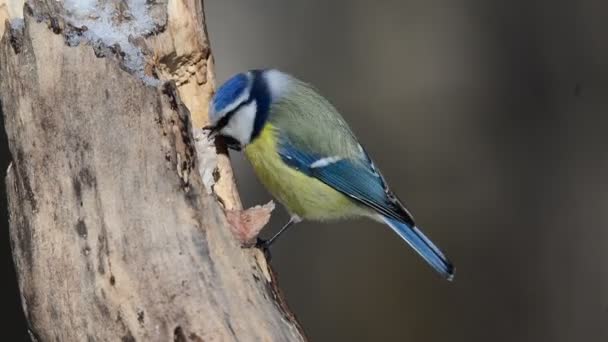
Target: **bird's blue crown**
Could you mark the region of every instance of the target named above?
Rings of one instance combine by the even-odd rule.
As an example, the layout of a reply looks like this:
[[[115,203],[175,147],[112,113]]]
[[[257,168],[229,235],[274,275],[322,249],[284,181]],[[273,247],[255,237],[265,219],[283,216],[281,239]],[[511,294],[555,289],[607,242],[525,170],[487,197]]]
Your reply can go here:
[[[228,80],[218,89],[214,97],[213,97],[211,109],[212,121],[218,119],[217,117],[213,117],[213,115],[217,115],[223,111],[246,92],[249,86],[249,79],[245,73],[239,73]]]

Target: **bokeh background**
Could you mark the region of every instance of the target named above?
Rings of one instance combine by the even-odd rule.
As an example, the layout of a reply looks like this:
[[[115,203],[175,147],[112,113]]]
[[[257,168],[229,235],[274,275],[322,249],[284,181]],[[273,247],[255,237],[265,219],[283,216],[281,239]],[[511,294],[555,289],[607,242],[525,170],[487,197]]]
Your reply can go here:
[[[371,221],[352,221],[332,224],[302,223],[282,237],[273,250],[273,262],[288,301],[313,341],[608,341],[608,72],[608,2],[596,0],[563,1],[524,0],[502,1],[463,0],[299,1],[263,0],[206,0],[208,25],[219,82],[244,69],[278,67],[314,84],[341,111],[386,177],[427,233],[455,262],[458,270],[453,284],[438,278],[394,233]],[[10,316],[2,324],[4,332],[25,335],[9,253],[5,200],[2,196],[1,264],[6,290],[0,292],[0,304]],[[246,205],[260,204],[270,199],[241,155],[234,154],[239,187]],[[271,230],[277,230],[288,218],[280,209],[273,217]],[[8,164],[7,156],[0,158],[2,173]],[[3,139],[2,154],[8,154]]]

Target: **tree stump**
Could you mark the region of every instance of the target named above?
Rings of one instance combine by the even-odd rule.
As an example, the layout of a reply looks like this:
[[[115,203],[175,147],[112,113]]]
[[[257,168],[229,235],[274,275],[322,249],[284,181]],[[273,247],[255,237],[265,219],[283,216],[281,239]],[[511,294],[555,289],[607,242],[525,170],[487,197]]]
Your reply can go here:
[[[194,0],[125,0],[76,1],[34,0],[25,5],[23,19],[9,18],[0,45],[0,96],[12,159],[6,178],[10,218],[10,236],[24,309],[34,341],[304,341],[304,334],[279,293],[273,273],[260,251],[242,247],[232,233],[224,211],[241,209],[227,155],[207,140],[195,141],[192,131],[205,125],[208,103],[214,88],[212,59],[206,32],[202,3]]]

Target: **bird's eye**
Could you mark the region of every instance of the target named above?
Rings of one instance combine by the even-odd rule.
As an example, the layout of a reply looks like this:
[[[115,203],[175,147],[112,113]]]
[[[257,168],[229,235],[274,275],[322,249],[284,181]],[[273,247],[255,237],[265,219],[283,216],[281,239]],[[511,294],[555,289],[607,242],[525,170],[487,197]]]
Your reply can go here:
[[[224,136],[224,140],[228,148],[238,151],[241,151],[242,148],[240,142],[232,137],[228,136]]]

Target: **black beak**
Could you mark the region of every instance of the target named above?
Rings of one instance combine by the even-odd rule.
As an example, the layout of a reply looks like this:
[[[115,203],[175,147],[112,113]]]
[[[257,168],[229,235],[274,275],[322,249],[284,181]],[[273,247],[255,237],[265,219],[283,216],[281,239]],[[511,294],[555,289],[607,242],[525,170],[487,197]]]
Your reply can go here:
[[[238,151],[239,151],[243,150],[239,142],[235,139],[231,137],[227,136],[220,136],[228,148]],[[206,126],[202,129],[209,132],[207,133],[208,137],[215,140],[218,136],[220,132],[221,126]]]

